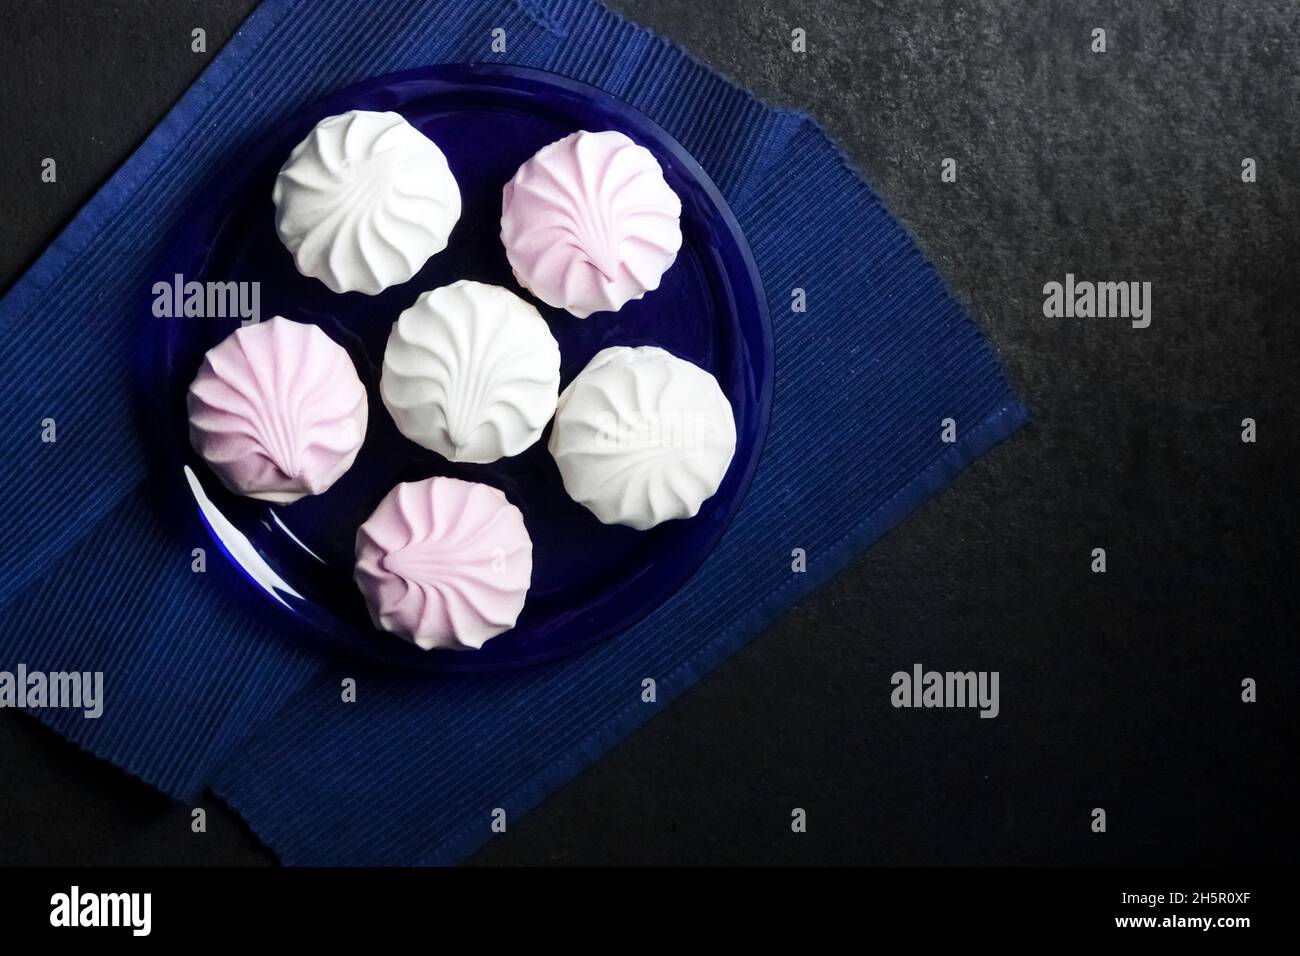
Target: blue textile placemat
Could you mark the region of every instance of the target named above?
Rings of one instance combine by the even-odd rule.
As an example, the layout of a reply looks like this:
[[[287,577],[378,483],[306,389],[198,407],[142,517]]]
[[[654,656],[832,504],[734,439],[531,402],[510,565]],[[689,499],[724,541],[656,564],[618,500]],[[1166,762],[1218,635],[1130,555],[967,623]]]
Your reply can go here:
[[[73,710],[32,710],[60,734],[181,800],[209,787],[234,808],[282,861],[292,864],[430,864],[456,862],[489,838],[495,808],[514,820],[652,716],[1028,419],[991,349],[906,233],[811,119],[767,106],[661,39],[589,0],[266,0],[143,145],[0,303],[0,378],[5,384],[0,511],[7,547],[0,555],[0,669],[103,671],[104,714],[92,720]],[[599,86],[648,114],[690,150],[717,183],[747,234],[764,281],[775,328],[776,376],[771,425],[757,477],[737,518],[705,565],[664,607],[621,636],[568,660],[513,673],[407,677],[326,655],[282,618],[251,605],[219,572],[191,574],[190,548],[205,545],[168,523],[148,474],[149,429],[133,409],[137,316],[149,293],[150,270],[201,183],[269,128],[313,99],[362,78],[432,63],[495,60],[550,69]],[[341,702],[342,678],[357,680],[357,702]],[[506,30],[507,53],[489,52],[495,28]],[[57,443],[39,440],[45,418],[57,421]],[[656,702],[642,702],[641,681],[657,680]],[[790,309],[795,287],[806,291],[807,312]],[[957,441],[941,441],[944,418],[957,422]],[[792,570],[795,548],[806,553],[806,572]]]

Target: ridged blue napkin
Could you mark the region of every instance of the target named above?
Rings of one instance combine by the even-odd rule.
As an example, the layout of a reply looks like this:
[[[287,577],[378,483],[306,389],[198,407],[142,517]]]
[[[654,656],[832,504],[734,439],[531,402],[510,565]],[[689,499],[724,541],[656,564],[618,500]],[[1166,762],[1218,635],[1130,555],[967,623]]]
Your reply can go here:
[[[988,344],[904,231],[811,119],[767,106],[662,39],[588,0],[266,0],[131,159],[93,199],[0,305],[4,481],[0,483],[0,669],[103,671],[103,716],[87,720],[80,710],[36,709],[34,715],[77,744],[183,801],[210,786],[288,864],[432,864],[458,861],[489,838],[495,808],[514,820],[648,719],[1028,419]],[[749,238],[768,294],[776,345],[776,382],[770,429],[756,479],[737,518],[702,570],[665,606],[626,633],[572,659],[526,670],[485,675],[406,677],[332,656],[219,573],[191,574],[191,548],[210,544],[171,522],[149,477],[150,430],[135,410],[137,322],[160,251],[202,182],[278,122],[327,92],[364,78],[431,63],[491,60],[543,67],[594,84],[642,110],[680,140],[718,184]],[[357,679],[357,702],[341,702],[342,678]],[[506,30],[507,53],[489,52],[495,28]],[[657,680],[657,702],[641,700],[644,677]],[[57,422],[57,442],[41,442],[41,422]],[[794,288],[806,290],[807,312],[791,311]],[[956,422],[956,441],[944,442],[942,420]],[[796,571],[795,548],[806,554],[806,571]]]

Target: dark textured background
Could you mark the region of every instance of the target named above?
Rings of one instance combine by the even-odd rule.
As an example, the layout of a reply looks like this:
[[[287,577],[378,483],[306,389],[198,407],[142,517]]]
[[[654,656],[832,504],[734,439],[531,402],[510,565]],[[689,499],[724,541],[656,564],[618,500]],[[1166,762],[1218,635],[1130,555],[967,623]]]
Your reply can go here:
[[[987,459],[672,707],[476,856],[476,863],[1251,863],[1296,861],[1297,613],[1297,494],[1300,187],[1297,183],[1300,9],[1292,0],[1002,3],[624,0],[612,4],[774,102],[807,109],[824,123],[916,236],[998,346],[1038,423]],[[0,287],[7,287],[164,114],[254,4],[251,0],[9,1],[0,16]],[[19,715],[0,712],[0,863],[258,863],[272,859],[237,818],[211,801],[208,834],[191,835],[188,812]],[[1002,715],[891,709],[889,675],[918,661],[931,668],[999,670]],[[1042,285],[1071,271],[1083,278],[1153,282],[1153,325],[1141,331],[1117,320],[1043,319]],[[42,157],[58,157],[58,185],[39,183]],[[192,27],[208,29],[209,55],[189,52]],[[1240,703],[1242,677],[1259,680],[1259,704]],[[1110,572],[1090,574],[1089,551],[1106,547]],[[1092,27],[1108,29],[1108,53],[1088,52]],[[1089,811],[1106,807],[1110,832],[1090,833]],[[1259,183],[1239,182],[1243,156],[1258,159]],[[1259,420],[1258,444],[1238,440],[1244,416]],[[789,31],[807,29],[808,54],[790,53]],[[808,833],[790,833],[793,806],[808,809]],[[958,159],[958,183],[940,183],[939,162]],[[77,316],[49,334],[75,334]]]

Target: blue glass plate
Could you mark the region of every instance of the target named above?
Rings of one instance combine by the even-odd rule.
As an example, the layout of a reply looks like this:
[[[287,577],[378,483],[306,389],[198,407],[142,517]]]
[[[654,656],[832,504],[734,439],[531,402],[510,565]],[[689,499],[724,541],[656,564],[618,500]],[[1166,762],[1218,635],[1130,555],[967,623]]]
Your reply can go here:
[[[349,352],[370,395],[368,436],[354,466],[327,493],[278,507],[229,493],[188,445],[185,394],[205,352],[238,327],[238,319],[148,318],[153,348],[148,392],[155,427],[163,425],[162,457],[187,509],[197,508],[222,549],[254,585],[335,645],[402,667],[475,671],[537,663],[571,653],[622,631],[659,606],[687,581],[715,546],[740,504],[757,466],[771,401],[773,353],[769,320],[757,269],[737,222],[705,172],[669,135],[631,107],[588,85],[539,70],[497,65],[446,65],[395,74],[351,86],[301,111],[205,190],[159,270],[159,281],[259,281],[260,312],[317,324]],[[605,525],[566,495],[543,438],[525,453],[487,465],[455,465],[401,437],[378,396],[383,350],[392,324],[420,293],[461,278],[503,285],[537,304],[561,347],[563,388],[602,347],[657,345],[714,373],[736,414],[737,452],[719,490],[692,519],[667,522],[646,532]],[[442,147],[462,192],[463,212],[447,250],[432,258],[412,280],[376,296],[331,293],[320,281],[300,275],[274,229],[273,181],[287,154],[321,118],[352,109],[397,111]],[[499,237],[502,187],[537,149],[576,130],[621,130],[653,153],[682,202],[683,248],[659,289],[618,311],[581,320],[536,301],[514,283]],[[534,543],[533,581],[517,626],[476,651],[423,651],[373,627],[352,576],[355,531],[395,483],[445,474],[496,486],[521,510]]]

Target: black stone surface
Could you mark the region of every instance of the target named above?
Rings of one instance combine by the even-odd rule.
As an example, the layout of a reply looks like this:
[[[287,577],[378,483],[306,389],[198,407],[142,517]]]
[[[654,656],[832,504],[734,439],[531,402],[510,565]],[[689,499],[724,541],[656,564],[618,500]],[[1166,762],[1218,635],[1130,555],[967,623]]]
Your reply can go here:
[[[473,858],[475,863],[1279,863],[1296,861],[1297,588],[1297,321],[1300,317],[1300,188],[1297,184],[1300,9],[1291,0],[1077,3],[622,0],[613,4],[769,99],[817,115],[906,223],[998,346],[1038,423],[989,457],[699,686]],[[252,0],[93,2],[26,0],[0,9],[0,287],[7,287],[146,134],[211,57],[190,53],[189,30],[203,26],[215,51],[253,5]],[[234,815],[210,800],[208,833],[191,835],[188,812],[16,713],[0,714],[0,863],[271,863],[272,858]],[[1001,715],[892,709],[890,674],[912,666],[1000,671]],[[1043,319],[1042,285],[1071,272],[1085,279],[1152,282],[1152,325],[1137,331],[1121,320]],[[59,183],[39,183],[42,157],[59,157]],[[1258,680],[1259,703],[1240,702],[1242,678]],[[1089,572],[1092,548],[1107,549],[1108,573]],[[807,809],[808,833],[791,833],[791,808]],[[1240,442],[1242,418],[1258,420],[1258,443]],[[1242,157],[1257,159],[1258,183],[1240,181]],[[1090,810],[1107,809],[1108,832],[1090,832]],[[942,158],[958,160],[957,183],[940,182]],[[792,28],[807,30],[808,53],[790,52]],[[1094,27],[1107,30],[1107,53],[1089,52]]]

